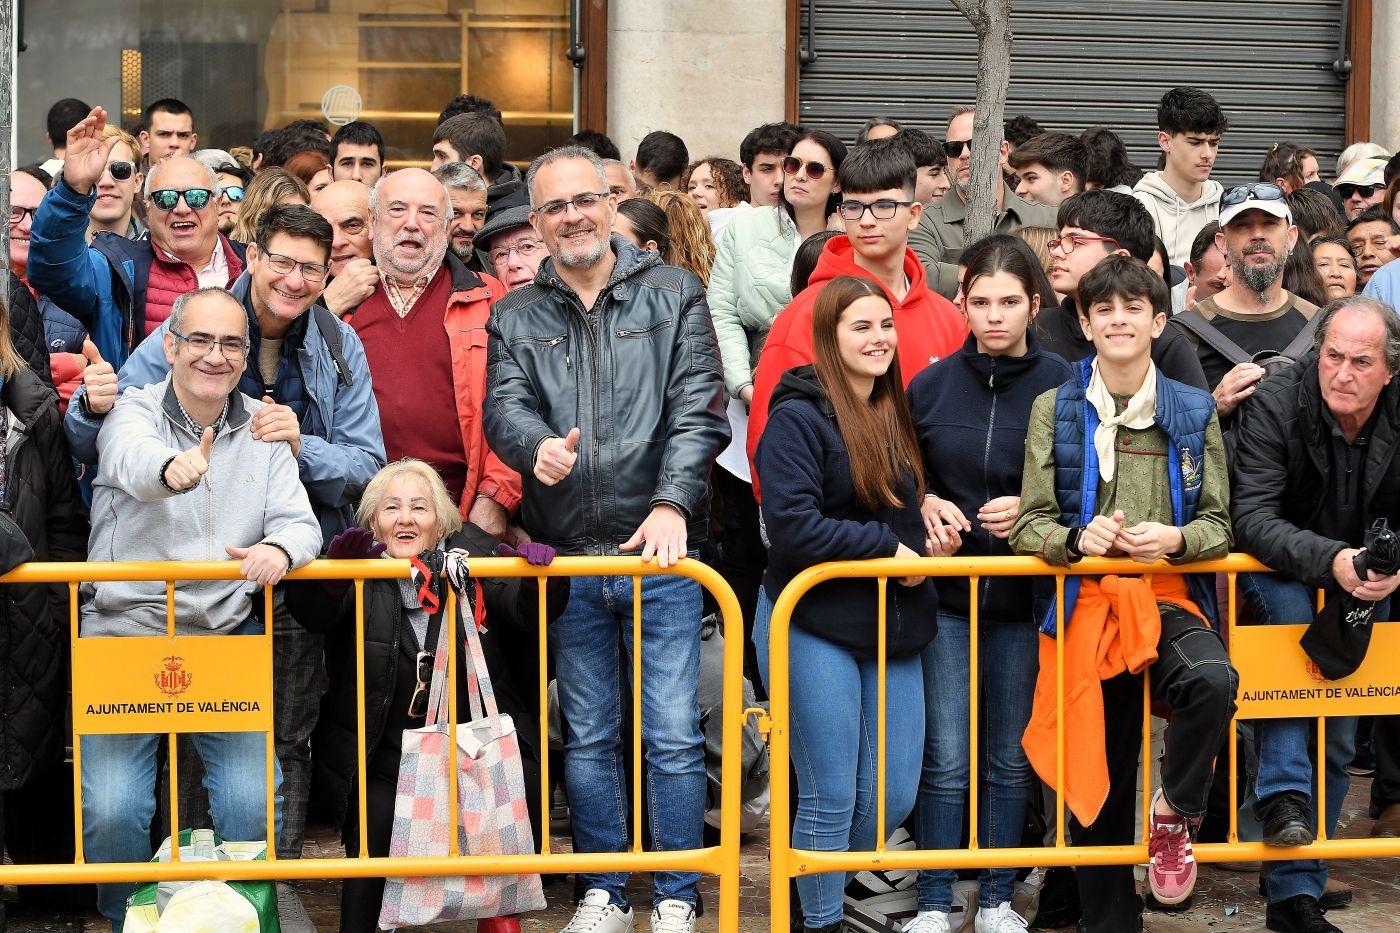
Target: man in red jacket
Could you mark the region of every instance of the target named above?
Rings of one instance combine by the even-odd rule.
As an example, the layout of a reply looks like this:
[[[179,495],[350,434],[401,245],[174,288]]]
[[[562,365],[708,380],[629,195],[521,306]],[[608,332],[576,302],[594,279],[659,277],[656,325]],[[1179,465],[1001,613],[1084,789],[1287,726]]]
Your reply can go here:
[[[828,281],[844,274],[865,277],[880,283],[889,298],[900,343],[900,362],[905,385],[926,366],[959,350],[968,332],[966,320],[951,302],[927,288],[923,265],[907,246],[908,236],[917,224],[923,207],[914,200],[916,179],[915,162],[901,146],[882,139],[862,144],[851,150],[837,176],[845,199],[838,208],[847,235],[829,240],[807,285],[775,319],[761,353],[755,376],[746,448],[751,465],[767,419],[770,396],[785,371],[814,361],[811,318],[817,296]],[[761,498],[757,473],[754,469],[754,495]]]

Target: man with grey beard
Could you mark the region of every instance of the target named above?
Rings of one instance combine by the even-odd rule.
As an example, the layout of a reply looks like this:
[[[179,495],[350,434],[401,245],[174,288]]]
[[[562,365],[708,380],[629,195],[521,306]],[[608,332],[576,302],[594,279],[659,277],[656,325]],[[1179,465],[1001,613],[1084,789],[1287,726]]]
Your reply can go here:
[[[1222,422],[1226,422],[1242,402],[1250,398],[1266,370],[1254,361],[1261,353],[1284,351],[1309,324],[1318,310],[1315,305],[1287,291],[1282,285],[1285,265],[1299,235],[1281,188],[1271,184],[1256,184],[1233,188],[1224,194],[1216,243],[1232,269],[1227,288],[1197,303],[1191,311],[1172,319],[1173,326],[1180,327],[1197,350],[1207,382],[1213,393]],[[1226,356],[1199,336],[1200,328],[1209,326],[1232,342],[1250,358],[1241,362]],[[1183,317],[1195,313],[1189,323]]]
[[[729,439],[719,354],[703,286],[691,272],[661,264],[658,256],[612,234],[617,206],[601,159],[587,148],[561,147],[536,158],[527,175],[532,225],[549,253],[532,281],[501,299],[487,324],[490,359],[484,426],[493,449],[523,477],[522,518],[533,537],[567,555],[635,555],[665,568],[694,556],[708,529],[708,483],[711,464]],[[641,718],[650,792],[650,830],[655,850],[680,850],[700,847],[705,795],[705,760],[697,700],[702,596],[698,583],[679,575],[647,575],[639,585],[644,639],[632,644],[631,578],[624,576],[577,578],[564,611],[547,632],[556,666],[560,707],[569,732],[564,771],[572,812],[575,852],[623,852],[627,848],[626,785],[621,756],[619,673],[621,649],[641,651]],[[563,933],[632,933],[635,925],[624,872],[582,872],[586,893]],[[697,874],[685,870],[653,873],[651,930],[657,933],[694,933]]]
[[[448,227],[449,235],[449,249],[465,264],[473,268],[480,268],[480,263],[476,262],[473,238],[485,223],[487,211],[487,184],[480,174],[465,162],[450,162],[442,165],[432,173],[446,188],[449,195],[452,213]]]
[[[451,211],[448,190],[427,171],[409,167],[384,176],[370,193],[371,239],[379,282],[370,296],[355,309],[349,321],[363,342],[384,432],[385,451],[390,461],[410,456],[423,459],[439,472],[464,519],[496,537],[502,537],[520,496],[519,478],[489,451],[482,432],[481,406],[485,390],[486,356],[485,326],[494,299],[506,291],[496,279],[467,269],[448,249]],[[443,417],[443,405],[451,403],[457,417]]]

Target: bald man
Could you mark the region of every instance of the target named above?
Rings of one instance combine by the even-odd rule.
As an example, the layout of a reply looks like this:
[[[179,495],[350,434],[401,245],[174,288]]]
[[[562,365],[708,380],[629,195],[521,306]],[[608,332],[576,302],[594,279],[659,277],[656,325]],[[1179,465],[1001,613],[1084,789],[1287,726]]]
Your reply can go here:
[[[378,279],[370,295],[356,308],[350,321],[364,344],[383,425],[386,454],[391,462],[406,456],[420,457],[438,470],[465,519],[500,537],[519,499],[519,478],[490,454],[482,434],[481,402],[485,389],[486,352],[485,327],[493,299],[506,291],[496,279],[470,270],[448,250],[450,200],[444,185],[425,170],[413,168],[394,172],[379,181],[370,198],[372,243]],[[456,419],[442,417],[443,403],[450,398],[455,403]]]
[[[28,268],[30,284],[79,321],[87,330],[106,362],[119,369],[136,345],[166,319],[176,298],[201,287],[229,288],[244,270],[244,247],[219,233],[217,203],[220,187],[213,171],[186,155],[174,155],[154,164],[148,173],[145,195],[150,240],[133,242],[113,233],[97,233],[89,247],[87,236],[90,211],[97,198],[96,187],[120,138],[105,135],[106,112],[96,107],[68,133],[64,175],[35,211]]]
[[[372,294],[380,279],[373,262],[373,252],[370,235],[370,189],[357,180],[340,180],[332,183],[312,195],[311,207],[329,222],[334,233],[329,264],[332,277],[322,297],[322,303],[335,314],[344,318]]]

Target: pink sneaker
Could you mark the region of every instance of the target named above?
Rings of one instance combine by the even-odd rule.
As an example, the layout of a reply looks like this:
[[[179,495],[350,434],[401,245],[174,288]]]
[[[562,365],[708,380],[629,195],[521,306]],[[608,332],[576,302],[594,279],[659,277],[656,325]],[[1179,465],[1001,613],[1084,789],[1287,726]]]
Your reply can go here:
[[[1192,894],[1197,876],[1197,866],[1193,855],[1191,839],[1192,821],[1174,813],[1168,817],[1157,814],[1157,803],[1163,796],[1160,788],[1153,798],[1148,843],[1149,854],[1148,879],[1153,894],[1159,902],[1169,905],[1180,904]]]

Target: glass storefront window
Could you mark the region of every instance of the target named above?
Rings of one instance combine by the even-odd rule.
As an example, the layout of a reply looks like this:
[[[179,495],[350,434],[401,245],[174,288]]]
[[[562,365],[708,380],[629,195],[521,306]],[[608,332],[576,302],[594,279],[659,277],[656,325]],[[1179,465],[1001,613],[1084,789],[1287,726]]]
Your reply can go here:
[[[358,118],[374,123],[386,139],[389,166],[426,165],[439,112],[455,95],[469,93],[490,99],[503,113],[510,160],[525,161],[573,133],[576,72],[565,56],[569,39],[569,0],[142,0],[26,0],[24,31],[28,49],[19,55],[20,162],[44,158],[43,117],[50,103],[66,95],[104,106],[129,128],[138,125],[143,104],[162,97],[180,98],[194,110],[200,145],[226,149],[249,144],[258,133],[303,117],[341,123]]]

